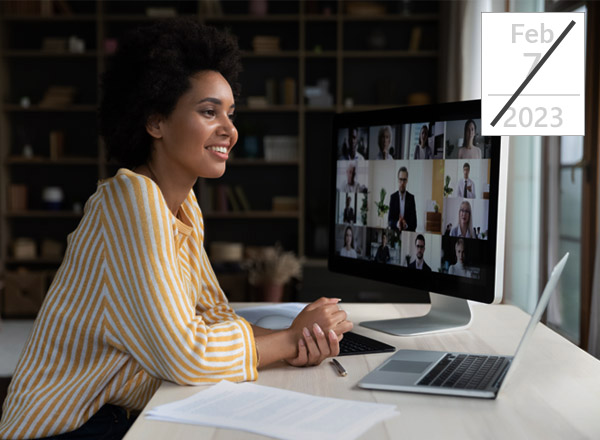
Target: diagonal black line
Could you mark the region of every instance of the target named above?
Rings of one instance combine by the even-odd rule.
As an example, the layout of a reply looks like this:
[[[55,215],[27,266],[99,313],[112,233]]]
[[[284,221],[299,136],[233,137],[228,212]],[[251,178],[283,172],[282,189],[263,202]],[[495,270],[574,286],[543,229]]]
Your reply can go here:
[[[562,41],[575,24],[575,20],[572,20],[555,42],[552,46],[519,87],[505,105],[495,118],[491,121],[491,126],[494,127],[500,119],[512,104],[535,75],[553,52]]]

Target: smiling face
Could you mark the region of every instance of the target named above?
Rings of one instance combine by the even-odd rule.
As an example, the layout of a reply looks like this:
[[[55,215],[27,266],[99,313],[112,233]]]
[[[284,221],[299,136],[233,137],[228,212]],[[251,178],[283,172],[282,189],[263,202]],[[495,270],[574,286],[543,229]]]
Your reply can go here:
[[[232,90],[229,84],[220,73],[213,71],[202,71],[189,78],[191,88],[180,97],[172,113],[166,118],[158,116],[149,118],[146,131],[155,139],[151,163],[159,163],[162,170],[166,169],[173,176],[194,181],[199,177],[216,178],[223,175],[229,153],[237,141],[238,133],[232,121],[235,106]]]

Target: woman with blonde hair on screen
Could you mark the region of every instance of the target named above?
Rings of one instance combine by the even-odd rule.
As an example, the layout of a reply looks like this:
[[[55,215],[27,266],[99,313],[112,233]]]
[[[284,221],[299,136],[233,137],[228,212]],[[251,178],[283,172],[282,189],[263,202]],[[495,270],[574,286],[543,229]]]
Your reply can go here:
[[[476,238],[473,228],[472,223],[472,213],[471,206],[469,202],[465,200],[460,204],[458,216],[458,224],[450,231],[450,236],[456,237],[471,238]]]

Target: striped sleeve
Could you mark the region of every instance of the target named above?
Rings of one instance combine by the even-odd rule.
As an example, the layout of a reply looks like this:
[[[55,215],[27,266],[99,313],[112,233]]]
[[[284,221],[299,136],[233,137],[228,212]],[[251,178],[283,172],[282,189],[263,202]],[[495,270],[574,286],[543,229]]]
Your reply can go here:
[[[103,218],[108,267],[106,273],[107,298],[110,303],[108,307],[107,326],[116,346],[132,355],[145,371],[153,376],[180,384],[197,384],[214,382],[224,379],[235,381],[254,380],[257,376],[254,341],[251,328],[246,321],[228,312],[216,319],[196,314],[196,305],[186,283],[174,230],[174,218],[168,209],[158,187],[149,180],[140,176],[121,175],[105,186]],[[215,277],[204,253],[199,268],[202,279]],[[217,310],[221,308],[218,304],[227,304],[219,289],[201,293],[218,296],[213,300]],[[212,283],[207,282],[206,287],[210,288]],[[226,315],[232,319],[223,319]]]

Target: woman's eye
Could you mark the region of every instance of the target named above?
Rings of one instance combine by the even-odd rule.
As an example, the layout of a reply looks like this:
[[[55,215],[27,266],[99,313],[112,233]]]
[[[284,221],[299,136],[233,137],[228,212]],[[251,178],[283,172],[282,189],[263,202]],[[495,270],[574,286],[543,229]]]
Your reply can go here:
[[[229,118],[232,122],[235,121],[237,115],[235,114],[229,114],[228,116]]]
[[[216,112],[215,111],[211,109],[206,109],[208,110],[202,110],[201,113],[205,115],[210,117],[214,117],[216,114]]]

